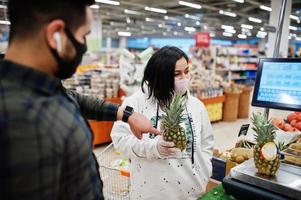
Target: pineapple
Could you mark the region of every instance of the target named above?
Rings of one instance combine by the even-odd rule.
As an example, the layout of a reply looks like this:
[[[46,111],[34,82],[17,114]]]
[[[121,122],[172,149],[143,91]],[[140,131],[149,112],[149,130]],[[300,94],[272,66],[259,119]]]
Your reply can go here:
[[[260,113],[256,113],[258,114],[253,113],[251,119],[253,125],[252,129],[256,132],[255,137],[257,143],[254,147],[254,161],[259,174],[270,176],[274,176],[276,173],[279,167],[280,163],[280,158],[278,153],[277,152],[277,147],[275,143],[274,142],[276,131],[275,133],[275,128],[271,122],[271,121],[266,118],[267,117],[263,115]]]
[[[160,129],[162,134],[165,141],[174,142],[175,146],[181,150],[182,152],[186,147],[186,142],[187,138],[186,135],[185,130],[180,124],[183,122],[184,118],[183,119],[184,103],[185,97],[181,94],[175,94],[173,97],[169,107],[164,107],[163,110],[165,114],[162,115]]]

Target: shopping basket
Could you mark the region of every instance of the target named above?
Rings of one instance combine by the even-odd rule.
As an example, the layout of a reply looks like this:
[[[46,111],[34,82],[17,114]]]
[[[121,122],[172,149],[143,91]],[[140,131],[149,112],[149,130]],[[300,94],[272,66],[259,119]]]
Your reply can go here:
[[[103,192],[105,200],[130,200],[130,174],[128,169],[123,168],[122,163],[128,160],[121,156],[121,154],[117,152],[114,148],[113,144],[111,142],[97,157],[101,178],[103,182]]]

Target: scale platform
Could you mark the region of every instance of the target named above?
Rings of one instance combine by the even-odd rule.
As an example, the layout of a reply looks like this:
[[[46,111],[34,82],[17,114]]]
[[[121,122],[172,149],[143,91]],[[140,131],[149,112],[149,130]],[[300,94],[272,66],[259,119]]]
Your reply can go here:
[[[255,167],[254,161],[255,160],[251,159],[247,161],[236,167],[231,169],[230,176],[231,179],[237,180],[244,183],[269,191],[275,194],[286,196],[293,199],[301,199],[301,168],[286,164],[282,163],[281,164],[279,169],[274,177],[267,177],[257,174],[257,170]]]

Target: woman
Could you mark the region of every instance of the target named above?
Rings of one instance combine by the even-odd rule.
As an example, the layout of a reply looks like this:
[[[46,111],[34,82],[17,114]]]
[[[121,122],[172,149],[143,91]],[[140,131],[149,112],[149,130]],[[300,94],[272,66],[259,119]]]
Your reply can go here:
[[[127,124],[122,122],[115,122],[111,135],[115,148],[119,150],[123,155],[131,158],[131,200],[144,199],[165,200],[169,199],[178,200],[183,200],[196,199],[204,193],[207,184],[212,172],[211,160],[212,156],[213,140],[212,128],[204,105],[196,98],[190,95],[187,88],[190,77],[188,63],[188,57],[184,52],[177,48],[167,46],[157,51],[150,59],[145,70],[141,88],[143,89],[124,100],[124,106],[129,106],[133,107],[135,111],[143,114],[152,121],[154,127],[159,129],[160,117],[163,113],[162,108],[170,104],[173,93],[180,93],[186,95],[185,109],[184,114],[185,122],[183,126],[187,135],[187,147],[184,153],[177,149],[172,142],[163,141],[162,136],[144,135],[143,139],[139,140],[135,138]]]

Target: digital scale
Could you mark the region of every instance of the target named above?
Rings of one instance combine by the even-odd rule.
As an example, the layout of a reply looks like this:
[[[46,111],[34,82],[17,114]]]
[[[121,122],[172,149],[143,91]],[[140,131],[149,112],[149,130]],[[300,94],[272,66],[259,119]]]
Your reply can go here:
[[[301,168],[299,167],[287,164],[281,163],[279,169],[274,177],[265,177],[257,173],[253,158],[247,161],[236,167],[231,169],[229,176],[224,178],[223,182],[223,186],[227,194],[228,194],[238,199],[248,200],[246,199],[259,200],[263,199],[278,200],[283,200],[292,199],[301,200]],[[258,71],[252,101],[252,106],[285,110],[301,111],[301,59],[275,58],[259,59]]]

